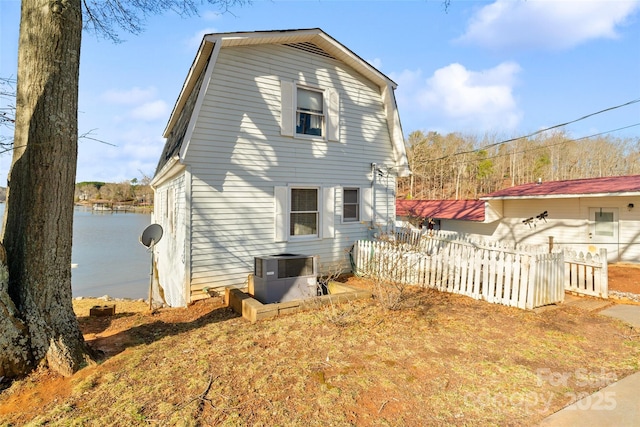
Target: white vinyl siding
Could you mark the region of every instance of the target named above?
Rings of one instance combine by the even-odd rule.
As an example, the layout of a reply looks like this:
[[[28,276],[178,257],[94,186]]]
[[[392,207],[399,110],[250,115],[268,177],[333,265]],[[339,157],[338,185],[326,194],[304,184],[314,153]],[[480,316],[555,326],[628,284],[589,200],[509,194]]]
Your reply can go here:
[[[221,49],[184,160],[191,172],[191,282],[191,292],[198,292],[204,287],[245,286],[255,256],[291,253],[319,255],[322,266],[329,268],[334,264],[349,269],[345,250],[356,240],[370,237],[369,222],[372,217],[371,163],[393,164],[393,153],[379,88],[340,62],[285,46],[265,45]],[[325,96],[325,110],[340,112],[340,117],[328,113],[326,119],[327,138],[340,139],[341,144],[330,144],[319,138],[291,139],[294,132],[293,109],[289,114],[282,109],[281,98],[290,96],[282,81],[323,89]],[[313,239],[288,239],[289,224],[276,219],[286,217],[288,189],[293,186],[312,186],[320,189],[319,236]],[[362,189],[361,221],[343,226],[340,217],[342,213],[337,188],[347,183]],[[395,182],[392,177],[385,181],[376,181],[375,188],[379,220],[394,208],[393,189]],[[292,119],[289,124],[282,118],[285,114]]]

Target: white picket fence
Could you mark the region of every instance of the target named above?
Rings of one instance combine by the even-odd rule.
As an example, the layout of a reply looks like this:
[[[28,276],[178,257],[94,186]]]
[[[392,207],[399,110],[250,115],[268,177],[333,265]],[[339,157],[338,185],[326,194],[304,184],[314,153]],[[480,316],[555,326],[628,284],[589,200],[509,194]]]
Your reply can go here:
[[[568,249],[564,249],[564,258],[565,266],[564,276],[565,290],[573,292],[603,298],[608,298],[608,274],[607,251],[603,248],[596,254],[579,252]]]
[[[354,267],[358,273],[397,283],[416,285],[464,295],[480,300],[527,309],[564,301],[564,274],[562,253],[548,253],[532,252],[479,245],[471,242],[446,240],[441,237],[426,236],[418,242],[384,241],[358,241],[354,246],[353,255]]]
[[[580,252],[568,247],[555,247],[553,251],[564,253],[564,289],[570,292],[602,298],[608,298],[608,266],[606,249],[602,248],[598,253]],[[400,228],[392,235],[391,240],[412,245],[422,252],[429,254],[439,251],[451,241],[464,242],[497,250],[516,251],[541,254],[549,252],[549,245],[527,246],[516,246],[508,242],[486,241],[481,236],[450,231],[426,231],[404,228]]]

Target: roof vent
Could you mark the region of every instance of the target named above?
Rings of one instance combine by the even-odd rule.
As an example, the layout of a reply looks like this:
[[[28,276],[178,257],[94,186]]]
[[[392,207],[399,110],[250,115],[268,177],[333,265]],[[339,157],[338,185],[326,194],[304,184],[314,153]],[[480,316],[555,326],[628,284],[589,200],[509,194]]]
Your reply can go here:
[[[538,178],[537,182],[537,186],[538,185],[542,184],[542,178]]]
[[[289,43],[284,45],[301,50],[311,53],[326,57],[335,60],[336,58],[331,55],[321,48],[315,44],[310,42],[302,42],[298,43]]]

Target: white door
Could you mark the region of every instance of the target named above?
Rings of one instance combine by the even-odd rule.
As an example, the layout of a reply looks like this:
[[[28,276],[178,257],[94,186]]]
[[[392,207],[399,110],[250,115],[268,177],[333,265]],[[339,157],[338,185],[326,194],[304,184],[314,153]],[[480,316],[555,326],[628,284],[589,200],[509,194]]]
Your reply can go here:
[[[606,248],[608,254],[607,258],[611,261],[617,260],[618,246],[619,241],[618,236],[618,208],[589,208],[589,242],[593,244],[597,247],[602,247]]]

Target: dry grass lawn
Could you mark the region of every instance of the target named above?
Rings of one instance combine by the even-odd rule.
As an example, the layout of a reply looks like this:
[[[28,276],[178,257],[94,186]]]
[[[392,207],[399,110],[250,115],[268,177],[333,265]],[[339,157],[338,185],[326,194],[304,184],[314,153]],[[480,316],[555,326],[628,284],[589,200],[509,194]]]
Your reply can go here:
[[[567,306],[536,312],[500,306],[430,290],[413,289],[404,309],[389,311],[372,301],[357,301],[249,324],[213,298],[184,309],[163,309],[150,314],[143,303],[117,304],[115,317],[88,317],[88,310],[96,301],[76,301],[77,313],[87,341],[105,353],[104,360],[66,379],[41,370],[0,393],[0,425],[165,426],[322,426],[531,425],[572,402],[640,369],[640,336],[619,321]]]

